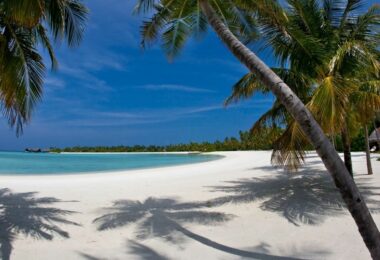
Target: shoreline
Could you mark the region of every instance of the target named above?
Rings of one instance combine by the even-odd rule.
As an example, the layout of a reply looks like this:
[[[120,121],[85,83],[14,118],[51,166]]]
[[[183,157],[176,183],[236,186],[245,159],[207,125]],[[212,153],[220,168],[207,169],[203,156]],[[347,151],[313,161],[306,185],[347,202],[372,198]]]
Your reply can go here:
[[[55,233],[53,240],[36,239],[17,233],[14,241],[11,259],[30,259],[34,260],[63,259],[83,260],[88,259],[140,259],[149,255],[158,259],[240,259],[244,256],[265,259],[282,256],[297,259],[370,259],[369,254],[348,211],[341,208],[339,194],[330,188],[331,181],[316,154],[310,154],[307,165],[299,173],[290,175],[270,166],[270,152],[265,151],[245,152],[216,152],[226,157],[214,161],[168,167],[115,172],[104,174],[90,174],[41,176],[0,176],[4,188],[8,188],[18,199],[23,193],[38,192],[30,195],[34,198],[51,197],[62,201],[44,206],[77,212],[60,216],[80,225],[56,224],[71,237],[64,239]],[[357,183],[368,193],[366,199],[372,209],[380,204],[380,195],[376,195],[376,189],[380,188],[380,163],[373,157],[374,176],[365,175],[365,153],[353,153],[353,160]],[[127,210],[138,202],[138,210],[114,216],[121,219],[115,225],[102,231],[98,230],[100,222],[94,220],[111,213]],[[142,216],[127,222],[132,213],[141,211]],[[380,225],[380,215],[377,210],[373,215],[377,224]]]
[[[7,173],[0,173],[0,177],[17,177],[21,178],[30,177],[30,178],[35,177],[50,177],[55,178],[53,177],[72,176],[82,176],[80,175],[89,176],[95,176],[101,174],[110,175],[115,174],[113,175],[127,174],[130,172],[134,171],[138,172],[139,171],[151,170],[152,169],[163,170],[163,171],[167,168],[169,169],[173,167],[192,165],[208,163],[224,159],[226,156],[212,152],[207,155],[214,155],[216,158],[206,161],[182,163],[178,164],[171,165],[157,166],[150,166],[138,168],[123,169],[109,170],[99,171],[71,172],[63,173],[65,172],[59,173],[50,173],[40,174],[32,173],[34,174],[20,173],[15,174]],[[101,154],[140,154],[138,153],[98,153]],[[159,154],[179,154],[178,152],[166,152],[164,153],[156,153]],[[68,154],[98,154],[96,153],[65,153]],[[144,153],[147,154],[153,154],[151,153]],[[181,152],[180,154],[185,154]]]

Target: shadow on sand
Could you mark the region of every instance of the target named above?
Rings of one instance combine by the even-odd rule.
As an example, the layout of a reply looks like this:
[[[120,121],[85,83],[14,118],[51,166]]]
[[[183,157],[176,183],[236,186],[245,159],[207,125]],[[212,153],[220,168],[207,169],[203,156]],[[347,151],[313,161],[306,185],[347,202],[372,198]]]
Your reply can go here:
[[[204,225],[215,225],[224,223],[235,216],[218,212],[214,212],[207,210],[209,206],[207,202],[181,203],[174,199],[168,198],[149,198],[143,202],[127,200],[122,200],[114,202],[113,206],[105,209],[106,213],[100,217],[95,219],[94,223],[98,225],[98,230],[100,231],[122,227],[134,223],[137,225],[136,236],[139,239],[144,239],[152,237],[160,237],[171,243],[178,244],[184,242],[183,238],[190,238],[202,244],[221,251],[238,256],[259,259],[269,259],[273,260],[282,259],[293,260],[299,258],[276,256],[264,253],[246,251],[218,243],[199,234],[197,234],[184,227],[185,224],[194,223]],[[160,255],[153,250],[139,243],[133,242],[131,252],[145,259],[168,259]]]
[[[170,260],[167,257],[159,253],[153,249],[136,241],[132,240],[128,240],[127,243],[128,253],[138,256],[142,259],[147,260]],[[90,260],[107,260],[107,258],[102,258],[96,257],[92,255],[81,252],[77,252],[83,259]]]
[[[220,212],[212,211],[212,207],[218,207],[228,203],[257,203],[262,210],[269,211],[277,213],[296,226],[306,225],[317,225],[323,222],[328,216],[336,216],[348,213],[339,193],[335,187],[330,176],[326,172],[309,165],[297,173],[287,174],[274,167],[266,167],[251,169],[253,175],[257,169],[271,174],[264,177],[241,179],[229,181],[220,186],[208,187],[213,192],[221,192],[226,194],[208,201],[184,203],[171,198],[149,198],[142,202],[138,201],[126,200],[115,201],[111,207],[103,209],[105,213],[94,221],[100,231],[117,228],[132,224],[136,224],[136,239],[143,239],[158,237],[174,244],[180,244],[186,239],[191,239],[211,248],[230,254],[242,257],[258,259],[298,259],[296,258],[271,255],[271,250],[262,250],[258,248],[252,248],[248,250],[243,250],[219,243],[201,235],[193,232],[187,228],[185,224],[214,225],[222,224],[235,216]],[[371,211],[380,212],[380,188],[368,178],[358,177],[356,182]],[[135,241],[129,241],[129,252],[139,256],[143,259],[169,259],[150,248]],[[307,249],[302,252],[294,252],[290,255],[318,255],[329,254],[329,252],[313,248],[311,251]]]
[[[9,259],[13,248],[12,244],[20,234],[38,239],[52,240],[56,234],[57,235],[66,238],[70,235],[56,224],[64,224],[79,225],[76,223],[65,219],[64,216],[74,213],[73,211],[64,210],[47,206],[62,201],[49,197],[36,198],[35,196],[36,192],[18,193],[13,193],[8,189],[0,189],[0,259],[7,260]]]
[[[226,182],[226,184],[221,186],[209,187],[212,191],[223,192],[227,195],[208,201],[208,204],[214,207],[222,205],[226,203],[245,203],[260,202],[259,207],[263,210],[274,212],[281,215],[294,225],[298,226],[302,224],[307,224],[314,225],[322,223],[326,217],[348,213],[344,203],[330,176],[324,171],[319,170],[307,167],[297,173],[288,174],[280,171],[276,168],[272,167],[257,168],[260,170],[270,171],[271,175],[268,177],[241,179]],[[372,211],[380,211],[380,206],[379,187],[372,186],[364,179],[357,179],[356,182],[364,198]]]
[[[169,258],[159,253],[153,249],[147,246],[133,240],[128,240],[128,243],[129,253],[140,256],[141,259],[148,260],[169,260]]]

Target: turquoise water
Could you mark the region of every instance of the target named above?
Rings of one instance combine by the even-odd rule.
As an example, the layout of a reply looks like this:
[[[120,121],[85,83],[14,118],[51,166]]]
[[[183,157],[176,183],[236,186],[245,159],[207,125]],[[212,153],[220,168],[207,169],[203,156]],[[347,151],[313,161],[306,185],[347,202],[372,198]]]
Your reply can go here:
[[[193,154],[61,154],[39,153],[9,152],[0,152],[0,174],[22,175],[43,174],[61,174],[72,173],[103,172],[121,170],[149,168],[204,162],[220,158],[220,156],[213,155]]]

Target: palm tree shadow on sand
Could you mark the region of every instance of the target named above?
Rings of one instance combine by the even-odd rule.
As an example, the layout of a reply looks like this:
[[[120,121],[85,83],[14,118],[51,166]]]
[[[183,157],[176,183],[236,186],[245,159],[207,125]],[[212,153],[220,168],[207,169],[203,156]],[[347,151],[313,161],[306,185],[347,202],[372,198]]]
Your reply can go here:
[[[280,172],[275,167],[264,167],[259,170],[271,171],[271,176],[267,177],[240,179],[226,182],[225,185],[210,187],[212,191],[223,192],[229,194],[207,201],[212,206],[219,206],[228,203],[245,203],[260,202],[260,209],[277,213],[285,218],[291,223],[297,226],[303,224],[316,225],[321,223],[329,216],[337,216],[348,212],[339,192],[333,184],[330,176],[324,171],[306,167],[298,173],[285,174]],[[359,179],[356,182],[365,200],[370,207],[371,211],[376,212],[380,211],[379,187],[371,186],[365,180]]]
[[[272,259],[270,260],[283,259],[293,260],[297,258],[277,256],[264,253],[246,251],[218,243],[199,234],[194,233],[183,225],[193,223],[204,225],[216,225],[221,224],[235,217],[226,213],[207,211],[210,206],[207,202],[181,203],[174,199],[168,198],[154,198],[150,197],[143,202],[138,201],[126,200],[115,201],[112,207],[105,208],[106,213],[100,217],[95,219],[94,223],[98,225],[98,230],[103,231],[109,229],[113,229],[132,224],[137,224],[136,235],[137,239],[146,239],[152,237],[157,237],[162,238],[169,242],[176,244],[183,243],[185,238],[194,240],[202,244],[227,253],[243,257],[259,259]],[[134,253],[145,259],[155,259],[149,257],[153,251],[144,245],[134,243],[135,248]],[[140,250],[145,252],[143,255]],[[160,259],[168,259],[164,257]]]
[[[65,219],[64,216],[74,213],[73,211],[64,210],[48,206],[63,201],[50,197],[35,198],[36,192],[18,193],[13,193],[8,189],[0,189],[0,259],[7,260],[9,259],[13,249],[12,244],[20,234],[38,239],[52,240],[55,235],[66,238],[69,238],[69,233],[60,228],[57,224],[61,224],[80,225],[76,223]]]
[[[127,242],[128,252],[131,254],[139,256],[139,258],[146,260],[168,260],[170,259],[151,248],[136,241],[132,240],[128,240]],[[88,254],[82,252],[78,252],[79,255],[83,258],[87,260],[106,260],[106,258],[101,258]]]

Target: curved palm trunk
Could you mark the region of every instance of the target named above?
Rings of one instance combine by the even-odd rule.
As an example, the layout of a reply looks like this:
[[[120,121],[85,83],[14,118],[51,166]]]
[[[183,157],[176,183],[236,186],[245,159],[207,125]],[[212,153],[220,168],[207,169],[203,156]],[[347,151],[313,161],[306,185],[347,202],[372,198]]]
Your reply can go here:
[[[351,145],[350,138],[348,130],[346,126],[344,126],[342,131],[341,133],[342,141],[344,156],[344,162],[347,169],[350,175],[353,177],[353,171],[351,155]]]
[[[373,173],[371,162],[370,151],[369,143],[368,130],[367,124],[364,125],[365,135],[366,157],[367,169],[368,175],[372,175]]]
[[[311,142],[331,175],[356,223],[364,241],[371,254],[374,259],[380,259],[380,234],[367,206],[364,201],[358,189],[337,152],[309,111],[301,101],[289,87],[263,62],[249,49],[237,39],[231,31],[225,25],[216,14],[212,7],[207,0],[200,0],[200,5],[203,13],[212,27],[220,38],[237,59],[243,63],[250,71],[256,74],[259,78],[274,94],[282,103],[295,119]]]

